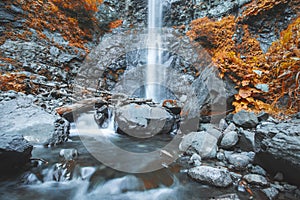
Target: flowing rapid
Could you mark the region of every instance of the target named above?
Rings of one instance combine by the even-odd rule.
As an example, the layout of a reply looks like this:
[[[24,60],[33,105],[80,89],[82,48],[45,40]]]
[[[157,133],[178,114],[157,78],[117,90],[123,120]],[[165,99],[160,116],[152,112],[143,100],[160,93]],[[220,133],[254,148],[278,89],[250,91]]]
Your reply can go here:
[[[164,67],[162,67],[162,55],[161,46],[162,40],[161,42],[162,19],[162,0],[148,0],[148,30],[147,53],[147,57],[146,80],[146,98],[153,99],[153,101],[158,102],[162,99],[159,85],[163,85],[163,80],[164,82],[165,76]]]

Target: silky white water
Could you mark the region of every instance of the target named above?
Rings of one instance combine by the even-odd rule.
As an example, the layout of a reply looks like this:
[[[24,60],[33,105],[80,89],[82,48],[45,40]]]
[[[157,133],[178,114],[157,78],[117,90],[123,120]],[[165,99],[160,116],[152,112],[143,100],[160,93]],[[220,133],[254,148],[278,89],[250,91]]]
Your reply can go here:
[[[146,98],[153,99],[153,101],[157,102],[161,100],[161,93],[158,86],[163,84],[165,74],[164,69],[162,66],[162,58],[161,45],[162,15],[162,4],[161,0],[148,0],[148,26],[147,57],[146,80]]]

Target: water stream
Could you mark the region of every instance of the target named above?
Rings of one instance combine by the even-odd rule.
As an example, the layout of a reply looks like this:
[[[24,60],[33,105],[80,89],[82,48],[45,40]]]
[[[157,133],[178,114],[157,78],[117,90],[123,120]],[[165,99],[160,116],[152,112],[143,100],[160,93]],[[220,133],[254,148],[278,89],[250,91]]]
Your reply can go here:
[[[163,67],[162,58],[162,54],[161,43],[163,42],[161,37],[162,25],[162,0],[148,0],[148,32],[147,53],[147,57],[146,80],[146,98],[153,99],[153,101],[158,102],[162,99],[159,85],[164,85],[165,75],[165,67]]]

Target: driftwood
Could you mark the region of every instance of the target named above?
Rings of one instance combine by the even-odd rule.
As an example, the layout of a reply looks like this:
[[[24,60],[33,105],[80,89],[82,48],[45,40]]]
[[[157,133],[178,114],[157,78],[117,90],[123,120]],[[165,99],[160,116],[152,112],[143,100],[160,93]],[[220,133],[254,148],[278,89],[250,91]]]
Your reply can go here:
[[[95,104],[109,104],[113,106],[118,106],[133,103],[141,104],[144,103],[152,103],[152,99],[136,98],[130,98],[126,97],[122,98],[118,98],[118,97],[123,95],[120,95],[116,94],[115,96],[111,96],[99,97],[89,98],[82,100],[77,101],[73,104],[60,107],[56,108],[56,112],[60,115],[64,117],[69,121],[73,121],[73,113],[78,113],[90,110],[94,108]],[[108,92],[107,92],[106,94],[112,94]]]
[[[70,105],[66,105],[61,107],[56,108],[56,112],[60,115],[63,116],[69,113],[77,112],[91,108],[97,103],[101,103],[105,104],[109,103],[107,101],[100,97],[94,97],[96,98],[91,98],[82,100]]]
[[[135,103],[139,104],[144,103],[151,103],[152,101],[152,99],[148,99],[138,98],[131,98],[126,100],[123,102],[130,104],[131,103]]]

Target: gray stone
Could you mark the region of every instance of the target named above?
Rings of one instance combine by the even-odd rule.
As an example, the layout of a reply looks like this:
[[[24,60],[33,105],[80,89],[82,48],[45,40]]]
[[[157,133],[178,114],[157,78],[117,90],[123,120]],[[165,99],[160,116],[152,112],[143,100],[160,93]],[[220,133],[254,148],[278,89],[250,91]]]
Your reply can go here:
[[[277,172],[274,177],[273,179],[276,181],[283,181],[284,177],[283,173],[281,172]]]
[[[238,145],[241,150],[244,151],[254,151],[256,150],[255,137],[255,133],[250,131],[242,130],[240,131],[241,135]]]
[[[227,166],[226,163],[222,162],[215,162],[215,166],[227,167],[225,166]]]
[[[236,169],[241,170],[245,169],[250,162],[251,160],[248,156],[240,153],[235,153],[230,155],[229,155],[227,159],[228,159],[229,163],[231,163]]]
[[[218,152],[216,156],[217,159],[221,161],[224,161],[225,160],[225,156],[223,152]]]
[[[285,189],[284,188],[279,182],[275,182],[275,184],[272,184],[271,182],[270,186],[276,189],[281,192],[284,192]]]
[[[247,182],[251,184],[265,186],[269,185],[269,184],[267,180],[264,176],[256,174],[248,174],[243,177]]]
[[[24,168],[27,163],[28,165],[31,154],[31,153],[33,146],[29,144],[29,142],[25,140],[23,136],[16,134],[7,134],[1,133],[0,136],[0,161],[1,159],[0,167],[1,173],[12,173],[19,170]]]
[[[284,189],[289,191],[293,191],[297,189],[297,186],[289,184],[284,184]]]
[[[278,159],[282,159],[288,162],[287,163],[287,164],[291,164],[295,166],[300,166],[300,135],[298,136],[289,135],[282,133],[278,133],[272,138],[268,138],[263,140],[262,143],[267,147],[266,152],[270,153],[273,156]]]
[[[215,128],[211,129],[206,130],[206,132],[207,132],[215,137],[219,140],[222,135],[221,131],[220,131]]]
[[[54,124],[55,120],[55,116],[48,113],[41,108],[32,104],[32,99],[25,96],[19,96],[16,98],[8,101],[4,101],[0,102],[0,111],[1,109],[0,118],[0,133],[23,135],[25,139],[31,143],[36,144],[42,144],[48,141],[53,136],[55,129]]]
[[[41,108],[33,104],[32,102],[34,99],[31,95],[26,96],[22,94],[18,94],[15,99],[0,102],[0,129],[1,133],[12,134],[16,134],[23,135],[26,140],[33,144],[57,144],[67,140],[69,133],[69,123],[64,119],[51,114],[50,114]]]
[[[258,119],[256,115],[252,112],[248,112],[244,110],[241,110],[241,111],[233,115],[233,121],[235,124],[244,128],[255,128],[258,123]]]
[[[232,131],[225,133],[222,139],[220,144],[222,148],[227,149],[228,149],[234,146],[238,141],[239,140],[238,135],[235,131]]]
[[[262,189],[261,191],[266,195],[269,200],[273,200],[276,199],[279,193],[279,192],[276,188],[270,187],[271,188]]]
[[[254,166],[251,168],[251,173],[257,174],[261,175],[266,176],[266,172],[263,168],[258,165]]]
[[[227,187],[232,184],[232,180],[229,171],[228,171],[224,169],[219,169],[207,166],[200,166],[196,167],[189,169],[188,174],[189,176],[198,181],[201,182],[218,187]]]
[[[216,137],[208,133],[208,132],[203,131],[201,132],[196,132],[188,133],[190,134],[184,136],[182,141],[181,142],[179,147],[181,151],[185,151],[189,154],[198,153],[201,157],[203,159],[210,158],[214,158],[216,157],[217,149],[217,141],[218,141]]]
[[[228,125],[225,119],[221,119],[219,123],[219,128],[222,132],[223,131],[228,127]]]
[[[230,155],[231,156],[234,152],[232,151],[226,151],[222,152],[224,153],[226,159],[228,159]]]
[[[194,153],[191,157],[189,161],[189,163],[195,164],[193,165],[195,166],[200,166],[201,164],[201,158],[198,154]]]
[[[250,162],[253,162],[255,157],[256,153],[252,151],[248,151],[250,152],[242,152],[239,154],[247,156],[250,160]]]
[[[152,107],[146,104],[139,105],[134,103],[118,107],[116,108],[115,121],[118,126],[118,131],[132,136],[142,138],[146,138],[151,137],[157,134],[169,133],[173,127],[174,121],[174,117],[165,109],[161,107]]]
[[[214,136],[218,139],[222,136],[222,134],[217,128],[215,125],[208,123],[203,123],[205,124],[201,124],[200,129],[201,130],[205,131]]]
[[[227,101],[227,99],[234,95],[230,93],[230,92],[226,90],[226,84],[222,81],[224,80],[220,80],[216,74],[215,70],[212,68],[205,68],[201,73],[199,77],[192,83],[192,86],[198,99],[198,104],[196,104],[201,106],[200,111],[201,113],[206,112],[209,110],[219,110],[226,111]],[[220,120],[220,119],[225,117],[225,115],[223,116],[216,117],[211,115],[210,122],[214,124],[218,124]]]
[[[223,133],[225,134],[226,133],[231,131],[235,131],[236,129],[236,125],[235,127],[234,123],[230,123],[228,127],[225,129]]]
[[[233,172],[230,172],[230,174],[232,178],[234,181],[238,181],[241,180],[242,176],[241,174]]]
[[[260,112],[257,116],[258,120],[261,121],[265,121],[269,118],[269,114],[265,112]]]

